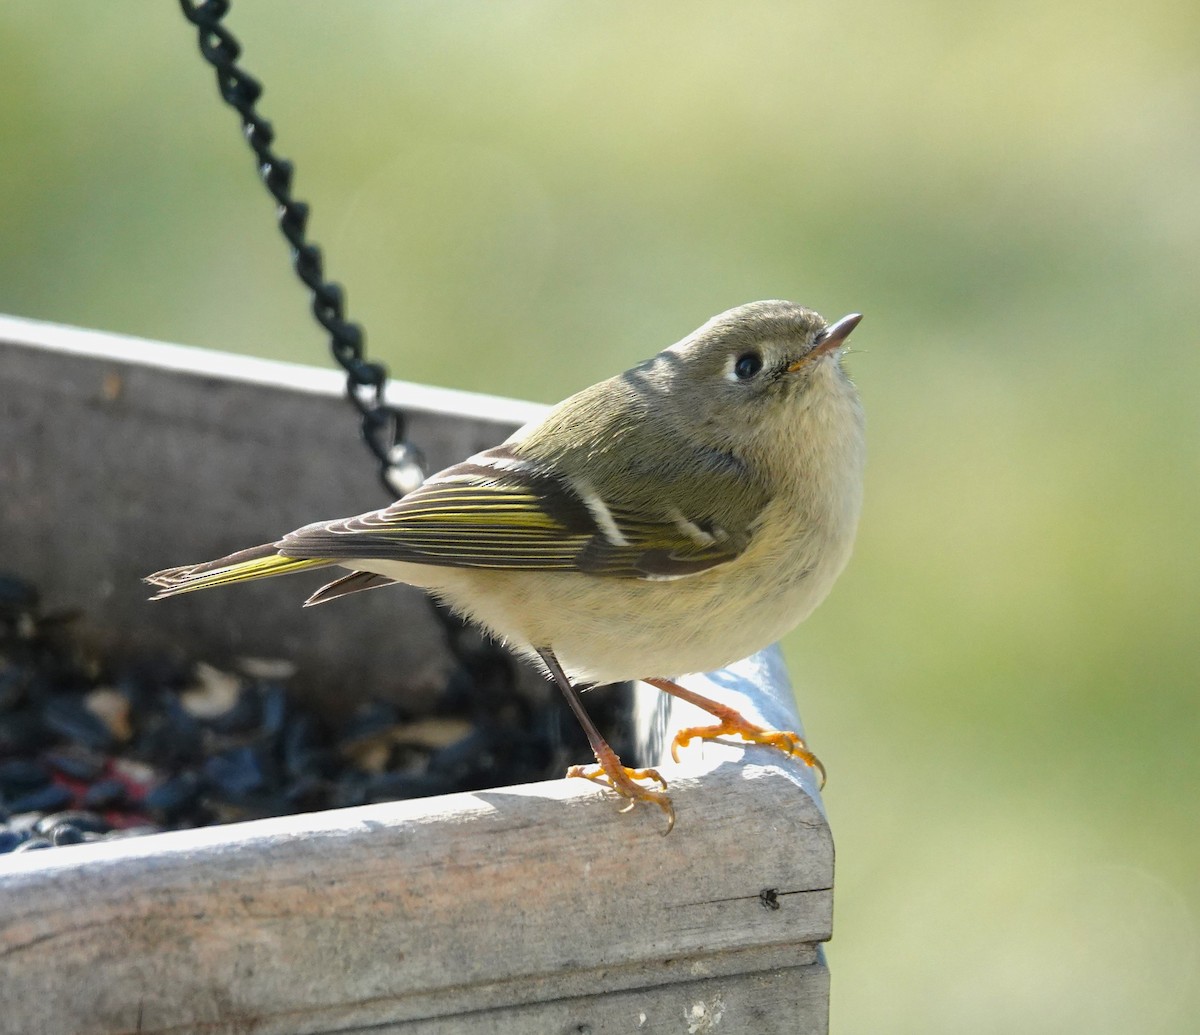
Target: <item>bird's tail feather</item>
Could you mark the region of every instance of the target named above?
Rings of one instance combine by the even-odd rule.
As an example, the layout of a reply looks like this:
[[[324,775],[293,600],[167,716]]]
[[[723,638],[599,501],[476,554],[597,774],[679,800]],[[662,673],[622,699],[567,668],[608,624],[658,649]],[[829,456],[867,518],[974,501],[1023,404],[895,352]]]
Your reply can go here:
[[[192,591],[328,566],[335,562],[322,558],[299,559],[280,555],[277,545],[268,544],[244,550],[213,561],[165,569],[146,577],[143,581],[158,588],[158,592],[151,598],[156,600]]]

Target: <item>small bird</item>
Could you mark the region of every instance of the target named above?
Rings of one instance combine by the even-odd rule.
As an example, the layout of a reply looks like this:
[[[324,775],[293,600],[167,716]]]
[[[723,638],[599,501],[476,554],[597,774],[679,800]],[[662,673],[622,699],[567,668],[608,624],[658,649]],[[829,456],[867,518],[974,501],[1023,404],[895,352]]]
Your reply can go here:
[[[573,395],[502,443],[445,469],[385,509],[307,525],[273,542],[208,562],[162,570],[145,579],[164,596],[322,567],[350,569],[307,599],[307,606],[399,582],[422,587],[538,665],[559,686],[588,737],[598,765],[567,771],[606,785],[633,805],[652,802],[665,812],[669,833],[676,817],[659,772],[625,767],[588,717],[578,690],[592,684],[642,679],[715,715],[717,724],[680,730],[671,752],[695,739],[732,735],[778,748],[825,772],[798,734],[757,727],[731,708],[682,687],[671,677],[723,667],[772,643],[808,616],[827,594],[849,558],[861,507],[865,445],[861,401],[841,362],[847,338],[862,318],[855,313],[830,325],[814,311],[788,301],[768,300],[731,308],[642,364]]]

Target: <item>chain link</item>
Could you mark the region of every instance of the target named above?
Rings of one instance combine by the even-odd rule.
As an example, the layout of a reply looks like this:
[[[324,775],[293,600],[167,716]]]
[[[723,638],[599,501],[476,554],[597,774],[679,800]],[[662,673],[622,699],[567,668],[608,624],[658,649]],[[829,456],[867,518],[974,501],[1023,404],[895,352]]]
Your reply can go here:
[[[273,126],[254,109],[264,90],[259,82],[237,65],[242,48],[221,22],[229,10],[231,0],[179,0],[184,15],[198,30],[200,51],[207,62],[214,68],[221,97],[241,116],[244,135],[255,156],[262,182],[277,203],[279,228],[290,245],[294,271],[311,293],[313,316],[329,334],[332,356],[347,373],[347,396],[360,414],[363,439],[379,464],[381,480],[388,492],[397,497],[419,486],[424,477],[424,460],[417,448],[405,440],[405,416],[386,402],[387,367],[365,357],[363,329],[344,317],[344,297],[341,287],[324,279],[322,252],[305,238],[309,206],[291,196],[294,166],[273,152],[274,134]]]

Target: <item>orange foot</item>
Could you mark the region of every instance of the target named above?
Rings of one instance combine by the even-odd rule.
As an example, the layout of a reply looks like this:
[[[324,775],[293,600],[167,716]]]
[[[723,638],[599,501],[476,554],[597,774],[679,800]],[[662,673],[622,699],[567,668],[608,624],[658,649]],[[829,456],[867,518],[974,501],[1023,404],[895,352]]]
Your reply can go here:
[[[664,793],[668,784],[655,769],[635,769],[623,766],[619,758],[604,741],[603,749],[596,752],[597,765],[593,767],[578,765],[570,767],[565,775],[569,778],[580,777],[604,785],[622,797],[628,799],[628,804],[620,812],[628,812],[640,802],[653,803],[663,810],[667,818],[667,825],[664,835],[670,833],[675,823],[675,813],[670,797]],[[661,791],[638,784],[639,780],[655,781],[661,786]]]
[[[816,771],[819,777],[819,786],[823,788],[826,781],[826,772],[822,762],[808,749],[804,739],[794,732],[768,729],[750,722],[734,709],[689,690],[672,681],[661,679],[649,679],[645,681],[657,688],[691,703],[710,713],[719,720],[717,724],[685,728],[679,731],[672,742],[671,752],[674,760],[679,762],[678,751],[695,739],[707,740],[723,736],[738,736],[747,741],[774,747],[790,757],[798,759]]]

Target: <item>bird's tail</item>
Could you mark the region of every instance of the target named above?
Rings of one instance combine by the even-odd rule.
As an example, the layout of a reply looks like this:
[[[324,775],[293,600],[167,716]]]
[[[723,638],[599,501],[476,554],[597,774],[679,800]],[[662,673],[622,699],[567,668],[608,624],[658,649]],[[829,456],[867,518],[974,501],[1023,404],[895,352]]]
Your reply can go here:
[[[328,566],[335,562],[324,558],[299,559],[281,555],[276,544],[268,544],[238,552],[214,561],[165,569],[147,577],[143,580],[159,590],[151,599],[159,599],[206,588],[293,573],[298,571]]]

